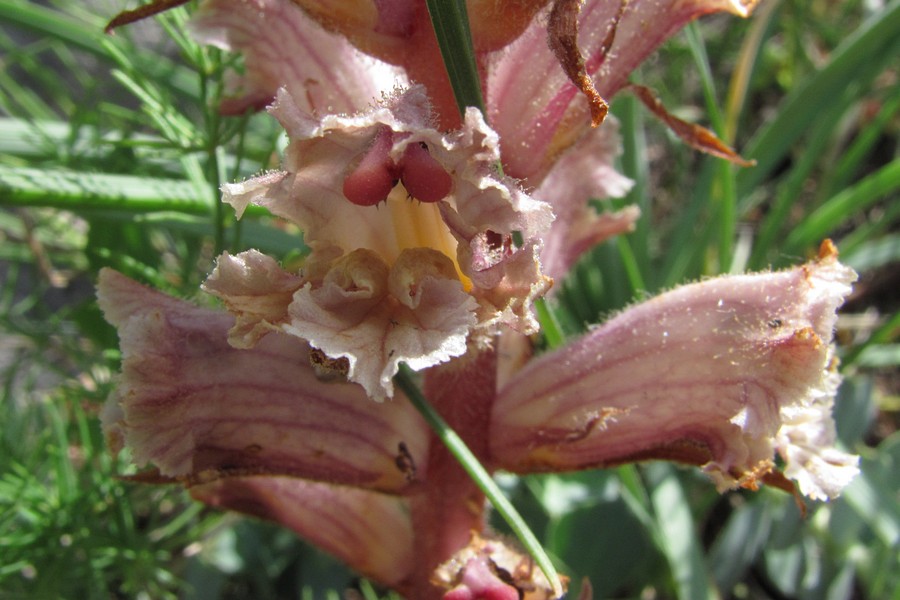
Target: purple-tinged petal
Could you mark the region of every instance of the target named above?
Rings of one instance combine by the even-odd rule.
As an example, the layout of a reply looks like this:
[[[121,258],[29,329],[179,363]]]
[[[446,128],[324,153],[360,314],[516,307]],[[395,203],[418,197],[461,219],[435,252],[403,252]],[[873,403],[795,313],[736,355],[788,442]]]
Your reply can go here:
[[[406,0],[292,0],[307,16],[317,22],[325,29],[341,36],[365,53],[387,63],[401,67],[410,81],[426,86],[434,104],[436,118],[443,131],[458,128],[461,121],[448,75],[438,45],[430,15],[425,3]],[[528,25],[534,15],[549,0],[519,0],[513,3],[493,0],[468,0],[467,9],[477,61],[486,53],[502,48],[518,36]]]
[[[162,475],[189,481],[232,475],[286,475],[393,491],[408,486],[407,474],[395,464],[402,445],[417,464],[426,465],[428,443],[426,426],[408,402],[378,405],[369,401],[358,385],[320,383],[310,365],[308,346],[297,338],[282,334],[266,336],[251,350],[235,349],[226,340],[234,319],[228,314],[198,307],[153,291],[111,270],[103,270],[98,285],[98,300],[108,320],[118,328],[123,355],[122,376],[105,415],[104,430],[116,446],[129,446],[137,464],[153,463]]]
[[[591,205],[586,205],[567,221],[568,229],[561,223],[559,227],[555,227],[547,237],[542,255],[542,262],[547,275],[557,280],[561,280],[577,260],[586,252],[605,240],[620,234],[631,232],[640,216],[640,209],[632,204],[618,211],[598,213]]]
[[[632,230],[641,213],[636,206],[630,206],[616,212],[599,214],[587,201],[592,198],[611,198],[622,197],[631,189],[633,182],[616,171],[613,165],[619,149],[618,123],[613,119],[607,119],[603,126],[589,131],[557,161],[534,195],[550,203],[556,216],[549,233],[543,237],[544,247],[541,255],[544,272],[553,279],[561,279],[576,260],[586,251],[612,236]]]
[[[240,114],[249,108],[260,109],[271,103],[278,89],[285,86],[307,113],[351,113],[362,109],[397,85],[405,83],[405,77],[400,70],[360,52],[342,36],[326,31],[289,0],[212,0],[204,3],[191,23],[198,41],[245,54],[245,74],[231,79],[230,96],[220,108],[227,114]]]
[[[376,492],[329,484],[310,482],[287,477],[237,477],[224,478],[192,486],[191,493],[194,498],[213,506],[237,511],[276,522],[291,529],[313,544],[333,555],[352,568],[382,585],[398,587],[414,567],[413,532],[408,507],[404,499]]]
[[[443,596],[443,600],[475,600],[488,597],[492,600],[519,600],[519,590],[504,582],[491,568],[492,560],[488,557],[477,556],[469,559],[460,569],[459,582],[454,588],[450,590]]]
[[[539,324],[534,315],[533,306],[535,301],[546,293],[553,282],[542,273],[539,246],[534,243],[503,253],[502,248],[474,243],[470,245],[475,260],[483,260],[485,264],[484,269],[473,275],[472,281],[483,286],[475,295],[481,303],[479,314],[479,325],[485,335],[492,336],[495,331],[494,325],[505,324],[515,330],[528,335],[536,333],[539,329]]]
[[[350,201],[344,195],[343,184],[368,154],[376,140],[388,129],[407,139],[414,131],[426,128],[430,118],[428,100],[422,88],[414,88],[389,105],[354,117],[330,115],[317,119],[305,112],[287,92],[281,94],[271,112],[285,128],[291,141],[284,163],[285,174],[269,174],[241,183],[223,186],[225,202],[245,206],[248,201],[266,208],[276,215],[296,223],[304,232],[304,240],[313,251],[312,261],[318,252],[330,248],[348,252],[358,248],[369,248],[379,253],[385,261],[391,262],[399,254],[403,240],[399,240],[395,222],[410,219],[425,221],[438,209],[432,205],[423,205],[419,211],[402,206],[414,204],[398,198],[387,207],[364,206]],[[455,253],[455,240],[446,232],[435,241],[451,258]],[[427,143],[441,136],[435,130],[429,130],[427,139],[415,139]],[[388,148],[400,155],[403,151],[392,141]],[[398,209],[407,210],[411,215],[395,215]],[[457,157],[460,162],[469,159],[466,155]],[[440,215],[430,217],[440,223]]]
[[[834,392],[834,377],[829,348],[837,308],[849,292],[856,273],[837,262],[833,247],[825,243],[819,260],[785,272],[723,277],[679,288],[627,310],[570,345],[532,361],[501,389],[493,413],[491,452],[499,467],[519,472],[568,470],[652,458],[668,458],[705,466],[721,488],[754,484],[773,468],[772,458],[777,449],[789,456],[802,445],[784,440],[797,433],[796,416],[814,409]],[[800,463],[786,474],[802,481],[807,467]],[[846,482],[841,473],[829,481]],[[811,427],[823,427],[821,419]]]
[[[496,55],[490,67],[487,89],[488,119],[502,138],[504,163],[507,174],[524,180],[533,187],[538,185],[560,153],[577,141],[590,124],[589,106],[576,86],[571,83],[547,44],[547,19],[541,14],[517,41]],[[724,10],[743,16],[748,15],[753,3],[734,0],[630,0],[615,28],[613,45],[606,52],[604,47],[621,6],[621,2],[593,0],[582,6],[578,20],[578,45],[585,60],[586,73],[590,75],[599,94],[608,100],[625,85],[631,72],[668,38],[690,21],[704,14]]]

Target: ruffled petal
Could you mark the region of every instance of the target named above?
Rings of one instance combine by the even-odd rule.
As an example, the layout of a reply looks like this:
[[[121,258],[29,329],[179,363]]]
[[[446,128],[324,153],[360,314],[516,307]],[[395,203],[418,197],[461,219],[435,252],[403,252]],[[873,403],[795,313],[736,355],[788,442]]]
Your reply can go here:
[[[296,292],[284,330],[305,339],[332,360],[346,360],[349,380],[362,384],[374,399],[392,395],[392,379],[400,360],[419,370],[464,353],[466,338],[476,328],[488,338],[493,327],[503,323],[530,334],[538,329],[530,307],[551,283],[540,270],[540,235],[548,229],[553,217],[549,205],[531,198],[512,180],[495,171],[499,158],[498,138],[475,109],[467,111],[462,130],[444,134],[431,127],[431,114],[424,88],[416,86],[386,99],[382,104],[356,116],[327,115],[318,119],[307,113],[283,90],[272,110],[290,137],[283,171],[223,187],[223,200],[242,212],[251,202],[299,225],[311,252],[303,267],[304,286]],[[428,274],[415,272],[414,261],[403,260],[410,251],[417,257],[430,256],[422,265],[451,264]],[[415,288],[388,285],[388,274],[408,279]],[[522,244],[513,244],[514,233],[522,237]]]
[[[841,378],[833,371],[820,393],[807,405],[787,407],[782,411],[783,424],[776,437],[776,448],[785,461],[784,475],[798,483],[801,493],[815,500],[834,499],[859,473],[859,457],[845,453],[835,448],[836,434],[834,422],[831,417],[835,397]]]
[[[506,173],[537,186],[561,152],[576,142],[591,122],[589,106],[558,63],[557,58],[547,45],[548,29],[546,16],[538,16],[518,40],[496,55],[490,67],[487,89],[488,119],[501,136]],[[586,74],[592,77],[597,91],[607,100],[625,85],[631,72],[668,38],[697,16],[718,11],[727,11],[743,16],[748,15],[754,3],[735,0],[630,0],[614,27],[623,3],[593,0],[584,4],[578,17],[578,47],[584,59]]]
[[[229,310],[236,318],[236,323],[229,333],[229,341],[235,348],[250,348],[269,332],[279,330],[281,325],[288,321],[288,307],[302,283],[301,277],[284,272],[275,260],[255,250],[251,250],[234,256],[226,252],[218,258],[216,268],[201,288],[222,299]]]
[[[242,477],[238,475],[191,487],[191,495],[196,499],[216,507],[233,510],[275,522],[287,527],[357,571],[382,585],[397,587],[414,568],[413,533],[408,506],[402,498],[354,488],[306,481],[285,477]]]
[[[192,20],[192,27],[196,38],[201,42],[245,54],[245,73],[231,78],[229,97],[220,107],[225,114],[240,114],[249,108],[260,109],[271,103],[278,89],[285,86],[307,113],[351,113],[360,110],[406,80],[401,70],[362,53],[342,36],[326,31],[289,0],[209,0],[203,4]]]
[[[788,456],[799,448],[796,437],[788,445],[785,440],[800,432],[794,423],[798,413],[814,410],[835,390],[829,348],[837,308],[849,292],[856,273],[837,262],[832,246],[824,245],[821,259],[786,272],[725,277],[685,286],[628,309],[579,340],[528,364],[501,390],[493,411],[492,452],[501,467],[521,472],[583,468],[651,458],[667,458],[704,466],[721,487],[753,486],[772,469],[775,450],[783,447]],[[800,462],[786,474],[801,481],[808,460]],[[811,419],[808,423],[818,432],[825,423]],[[806,435],[806,439],[827,440],[828,436]],[[831,481],[845,482],[838,476]]]
[[[540,259],[540,246],[532,243],[514,250],[510,249],[504,254],[502,248],[489,243],[471,245],[473,261],[483,261],[484,268],[473,276],[473,281],[483,284],[477,295],[481,303],[479,314],[479,325],[485,335],[493,335],[496,330],[495,325],[504,324],[523,334],[530,335],[539,331],[539,324],[534,315],[534,302],[545,294],[552,284],[552,280],[543,274]]]
[[[347,359],[347,380],[361,384],[369,396],[377,400],[394,395],[392,379],[403,361],[417,371],[465,353],[468,333],[475,324],[476,302],[463,288],[456,276],[452,262],[435,250],[405,250],[390,269],[371,251],[357,250],[343,257],[329,270],[321,285],[308,284],[296,294],[290,308],[290,321],[283,330],[308,341],[332,359]]]
[[[234,321],[230,315],[198,307],[153,291],[111,270],[103,270],[98,285],[98,300],[108,320],[118,328],[123,356],[122,375],[105,415],[104,429],[115,445],[130,447],[136,464],[154,463],[162,476],[193,482],[234,475],[286,475],[393,491],[408,486],[407,473],[396,464],[399,455],[425,466],[427,458],[427,427],[408,402],[379,405],[369,401],[358,385],[320,383],[310,365],[309,346],[294,337],[282,334],[266,336],[251,350],[238,350],[227,343],[227,333]]]

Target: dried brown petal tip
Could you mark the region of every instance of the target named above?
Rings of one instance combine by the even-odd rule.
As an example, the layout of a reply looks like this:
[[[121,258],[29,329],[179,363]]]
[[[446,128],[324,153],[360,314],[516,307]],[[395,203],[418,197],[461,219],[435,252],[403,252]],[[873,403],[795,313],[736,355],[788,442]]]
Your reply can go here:
[[[825,239],[820,245],[818,253],[818,259],[820,262],[831,261],[836,261],[839,255],[838,249],[831,239]]]
[[[635,94],[645,106],[669,127],[680,138],[691,147],[700,151],[729,161],[740,166],[747,167],[756,165],[756,160],[746,160],[731,148],[725,144],[710,130],[701,126],[687,122],[676,117],[667,111],[655,93],[647,87],[635,84],[629,84],[626,88]]]
[[[608,112],[609,105],[597,91],[591,78],[587,73],[584,58],[579,50],[577,41],[578,31],[578,18],[582,4],[582,0],[557,0],[550,13],[548,25],[548,44],[568,77],[586,96],[590,105],[592,127],[597,127],[603,122]],[[604,42],[606,49],[612,45],[619,16],[624,11],[624,1],[620,10],[611,26],[610,32]]]

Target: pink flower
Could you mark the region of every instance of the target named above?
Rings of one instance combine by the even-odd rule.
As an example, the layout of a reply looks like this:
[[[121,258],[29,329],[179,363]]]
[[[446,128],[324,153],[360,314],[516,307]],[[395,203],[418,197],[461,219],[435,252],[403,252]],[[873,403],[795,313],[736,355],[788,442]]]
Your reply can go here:
[[[797,480],[803,494],[820,499],[834,497],[856,475],[856,459],[833,450],[834,436],[830,415],[837,379],[830,346],[836,311],[856,277],[852,270],[838,263],[832,247],[823,244],[823,254],[816,262],[785,272],[724,277],[684,286],[628,309],[566,347],[533,360],[501,387],[495,404],[491,453],[503,469],[515,471],[561,471],[616,464],[655,457],[702,465],[721,489],[755,486],[774,470],[772,459],[776,451],[786,462],[785,475]],[[816,432],[813,444],[804,432]]]
[[[701,466],[721,489],[793,480],[812,498],[834,497],[856,472],[855,459],[835,450],[829,413],[837,381],[830,346],[836,311],[855,277],[825,244],[818,260],[790,271],[720,278],[685,286],[628,309],[570,344],[532,360],[526,336],[538,330],[531,306],[585,249],[632,226],[636,210],[598,216],[586,203],[590,197],[624,195],[631,183],[611,168],[618,144],[613,122],[590,130],[606,98],[623,87],[630,70],[671,33],[696,15],[722,9],[746,14],[747,6],[722,1],[601,3],[525,2],[504,22],[486,20],[495,3],[469,2],[491,127],[475,108],[458,117],[423,4],[398,1],[313,2],[278,0],[213,0],[203,5],[194,26],[202,39],[245,53],[246,72],[232,80],[233,97],[222,109],[234,112],[268,103],[290,139],[281,170],[223,187],[223,199],[241,213],[252,203],[301,226],[311,252],[299,273],[254,250],[221,256],[203,288],[223,301],[229,313],[201,308],[148,289],[112,271],[102,271],[97,294],[106,318],[120,330],[123,374],[103,416],[104,428],[113,449],[130,448],[137,464],[154,464],[157,479],[180,481],[201,501],[281,522],[374,580],[413,598],[550,598],[550,586],[531,562],[486,530],[484,497],[391,381],[401,361],[422,372],[425,395],[488,469],[525,473],[593,468],[637,460],[667,459]],[[786,462],[783,476],[773,466],[776,453]]]
[[[113,449],[130,448],[137,464],[153,463],[161,477],[183,482],[199,500],[283,523],[374,580],[413,597],[430,597],[433,574],[444,589],[475,589],[490,578],[489,565],[514,551],[498,540],[472,547],[470,532],[485,534],[482,496],[401,394],[386,403],[372,403],[359,385],[319,380],[309,360],[309,345],[285,332],[267,336],[251,349],[238,349],[226,341],[234,320],[226,314],[173,299],[108,270],[101,273],[98,296],[107,319],[119,329],[123,355],[122,378],[104,413],[104,428]],[[424,392],[488,468],[523,473],[593,468],[640,460],[665,459],[701,466],[722,489],[784,481],[772,463],[776,453],[785,460],[785,475],[798,481],[802,492],[814,498],[835,497],[856,473],[856,459],[836,450],[829,414],[836,380],[830,345],[836,310],[856,276],[826,251],[819,260],[786,272],[725,277],[685,286],[635,306],[564,347],[529,361],[498,385],[497,352],[471,352],[463,359],[426,371]],[[521,558],[519,587],[547,585],[530,561]]]
[[[252,202],[300,225],[311,252],[300,275],[284,273],[275,262],[253,251],[223,256],[204,288],[223,299],[239,318],[231,342],[248,348],[269,331],[283,331],[306,340],[330,360],[346,362],[346,378],[361,385],[376,400],[393,394],[392,379],[402,361],[419,370],[464,354],[468,343],[485,344],[502,323],[529,334],[538,330],[530,305],[550,284],[539,268],[539,237],[553,220],[550,206],[527,196],[512,179],[499,175],[494,168],[500,157],[496,134],[487,127],[477,110],[469,109],[463,129],[444,135],[431,127],[430,105],[422,87],[416,86],[388,97],[362,114],[353,116],[327,115],[318,119],[301,110],[287,92],[281,92],[271,112],[285,127],[291,141],[282,171],[224,187],[224,201],[234,206],[239,214]],[[516,231],[524,242],[517,246],[511,242]]]

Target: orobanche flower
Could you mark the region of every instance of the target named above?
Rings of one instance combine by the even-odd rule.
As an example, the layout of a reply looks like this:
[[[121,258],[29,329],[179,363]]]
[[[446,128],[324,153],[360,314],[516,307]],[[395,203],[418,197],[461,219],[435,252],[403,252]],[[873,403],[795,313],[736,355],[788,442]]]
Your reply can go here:
[[[698,129],[668,116],[643,89],[626,83],[629,72],[690,18],[720,9],[747,15],[751,6],[722,0],[601,2],[467,2],[487,110],[457,112],[424,3],[404,1],[209,0],[201,6],[192,25],[200,39],[244,54],[246,71],[233,77],[225,113],[267,106],[289,138],[281,169],[223,187],[223,199],[241,214],[252,203],[300,226],[311,251],[299,271],[289,271],[257,250],[221,255],[203,288],[221,299],[229,312],[206,309],[166,296],[107,269],[101,273],[97,296],[106,317],[119,330],[123,359],[120,381],[103,414],[104,429],[113,449],[130,448],[136,463],[154,465],[141,479],[180,482],[200,501],[282,523],[368,577],[411,598],[551,598],[557,594],[532,561],[486,527],[484,496],[391,380],[401,362],[422,373],[423,393],[487,469],[526,473],[586,469],[648,459],[672,460],[702,467],[721,490],[769,483],[816,498],[834,498],[856,473],[856,459],[835,449],[830,411],[838,381],[831,342],[836,312],[855,277],[827,242],[814,262],[788,271],[718,278],[678,288],[628,309],[570,343],[533,359],[528,336],[538,330],[532,306],[584,251],[634,225],[636,208],[598,215],[587,200],[625,195],[631,183],[611,166],[619,147],[615,122],[604,118],[606,99],[629,87],[691,144],[741,162]]]
[[[430,127],[431,112],[423,87],[415,86],[356,116],[313,117],[299,108],[287,92],[280,93],[272,110],[291,138],[282,171],[224,187],[224,199],[241,213],[251,201],[301,226],[311,252],[300,275],[285,274],[273,261],[252,251],[233,256],[223,255],[204,289],[222,298],[238,318],[231,341],[240,348],[250,346],[269,330],[281,330],[306,340],[332,361],[346,361],[346,378],[362,385],[376,400],[393,393],[392,379],[402,361],[419,370],[465,353],[468,339],[481,328],[486,344],[498,324],[509,325],[529,335],[537,330],[530,303],[550,285],[539,269],[539,235],[549,228],[552,215],[549,205],[530,198],[512,180],[496,173],[499,154],[496,134],[487,127],[477,109],[468,110],[463,129],[445,135]],[[523,239],[521,245],[512,244],[514,231]]]
[[[837,310],[857,275],[838,261],[832,245],[824,243],[817,261],[790,271],[718,278],[682,287],[625,310],[578,341],[530,362],[502,388],[494,405],[496,433],[491,437],[492,453],[506,470],[557,471],[640,460],[649,456],[702,465],[722,489],[782,480],[771,461],[776,452],[786,461],[785,475],[798,481],[802,493],[818,500],[833,497],[856,475],[856,459],[834,450],[834,431],[830,416],[837,378],[830,344]]]

